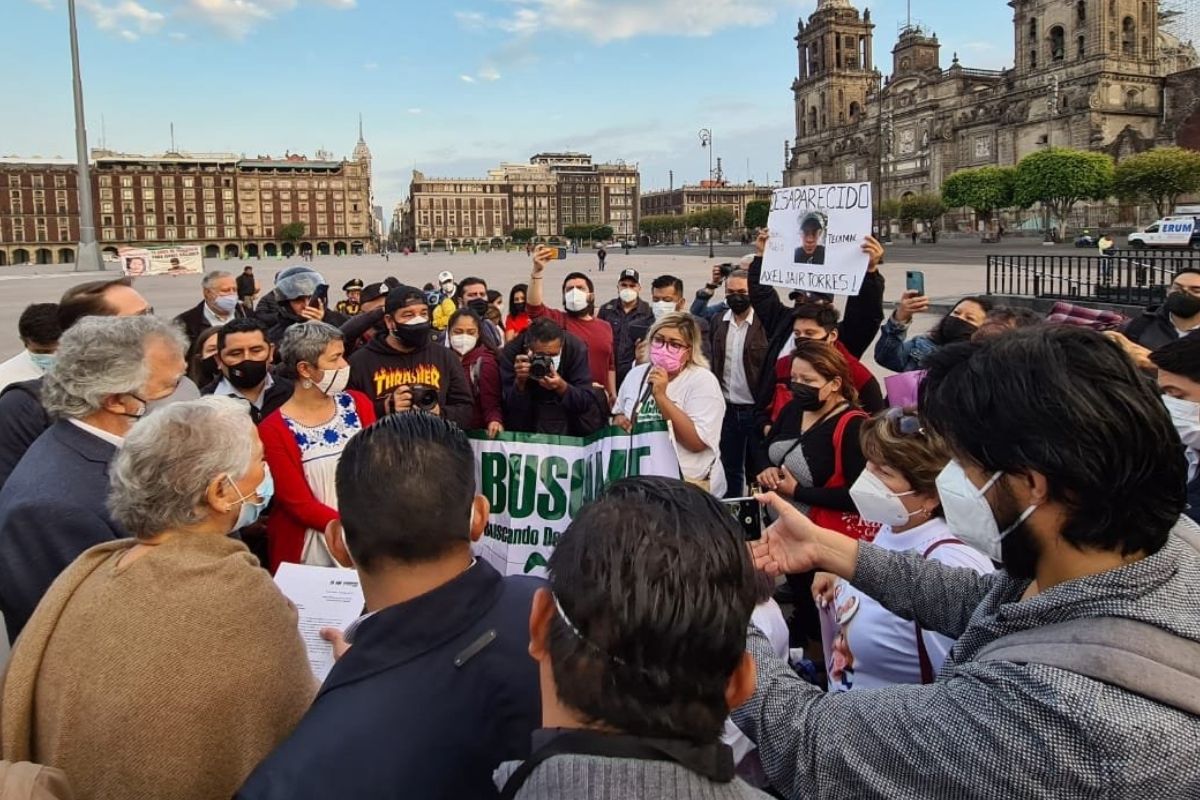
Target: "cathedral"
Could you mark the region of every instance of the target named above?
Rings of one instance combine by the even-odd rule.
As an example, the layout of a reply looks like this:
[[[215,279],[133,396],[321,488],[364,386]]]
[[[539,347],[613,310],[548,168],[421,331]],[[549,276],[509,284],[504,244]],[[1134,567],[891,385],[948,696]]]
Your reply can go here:
[[[797,31],[799,70],[793,85],[796,139],[786,147],[785,186],[871,180],[881,200],[940,190],[943,180],[958,169],[992,165],[1012,165],[1031,152],[1050,146],[1105,151],[1118,158],[1164,143],[1200,148],[1200,73],[1194,48],[1160,29],[1159,0],[1013,0],[1013,67],[999,71],[975,69],[962,65],[956,53],[945,68],[936,34],[917,24],[904,25],[892,50],[891,75],[885,78],[872,61],[873,25],[869,9],[861,12],[848,0],[819,0],[816,9]]]

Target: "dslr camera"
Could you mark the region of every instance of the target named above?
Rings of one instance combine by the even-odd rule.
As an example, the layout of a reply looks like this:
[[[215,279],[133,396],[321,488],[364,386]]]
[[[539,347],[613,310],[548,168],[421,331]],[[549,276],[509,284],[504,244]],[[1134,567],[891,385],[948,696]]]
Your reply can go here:
[[[439,397],[438,389],[432,385],[424,384],[414,384],[410,387],[412,395],[412,404],[415,409],[426,411],[431,411],[438,405]]]
[[[534,380],[540,381],[546,379],[554,372],[553,357],[545,354],[532,354],[530,357],[530,377]]]

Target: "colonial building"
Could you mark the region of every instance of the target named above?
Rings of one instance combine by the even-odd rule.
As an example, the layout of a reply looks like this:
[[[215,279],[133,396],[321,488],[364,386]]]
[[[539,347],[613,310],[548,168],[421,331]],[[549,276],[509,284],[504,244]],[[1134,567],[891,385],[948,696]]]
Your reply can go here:
[[[352,159],[339,161],[324,153],[311,160],[298,154],[250,159],[231,153],[198,154],[174,152],[148,156],[93,149],[91,158],[96,236],[102,251],[114,255],[120,246],[201,245],[205,257],[252,257],[305,252],[332,254],[370,250],[376,239],[370,187],[370,152],[363,140],[361,134]],[[0,163],[0,243],[0,264],[74,262],[79,235],[79,214],[75,164],[70,162],[7,158]],[[282,235],[288,223],[303,223],[303,233],[291,238]]]
[[[968,68],[954,55],[945,68],[936,33],[913,23],[904,28],[893,48],[889,76],[885,79],[872,62],[873,25],[869,10],[861,12],[847,0],[819,0],[816,11],[798,29],[799,70],[793,85],[796,140],[786,148],[785,185],[871,180],[879,198],[898,198],[915,193],[938,191],[946,177],[960,168],[1012,164],[1040,148],[1055,146],[1107,151],[1117,158],[1176,140],[1178,131],[1200,128],[1200,112],[1194,102],[1181,112],[1177,100],[1197,84],[1196,71],[1182,72],[1196,65],[1196,51],[1160,29],[1158,0],[1012,0],[1014,66],[1001,72]]]
[[[755,185],[752,181],[745,184],[729,184],[722,180],[708,180],[696,185],[685,185],[678,188],[648,192],[641,196],[641,213],[643,217],[670,215],[685,215],[714,208],[727,208],[735,214],[735,228],[742,228],[746,207],[750,202],[772,200],[772,187]]]
[[[444,246],[487,242],[498,244],[508,240],[513,229],[530,229],[539,237],[560,236],[571,225],[610,225],[616,237],[632,236],[637,229],[640,182],[638,170],[621,162],[613,164],[594,164],[590,155],[575,153],[544,153],[533,156],[528,164],[504,164],[488,173],[486,178],[430,178],[418,171],[414,171],[402,226],[405,243]]]

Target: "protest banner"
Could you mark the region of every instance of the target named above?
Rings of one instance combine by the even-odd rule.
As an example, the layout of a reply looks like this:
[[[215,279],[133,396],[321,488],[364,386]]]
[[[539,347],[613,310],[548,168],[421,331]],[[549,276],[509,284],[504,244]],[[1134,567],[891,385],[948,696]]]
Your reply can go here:
[[[123,247],[118,249],[118,257],[125,275],[129,277],[141,277],[151,275],[200,275],[203,271],[203,259],[200,245],[181,245],[179,246],[147,248],[143,247]]]
[[[558,539],[581,508],[596,498],[608,483],[624,477],[653,475],[679,478],[680,472],[677,457],[664,421],[638,425],[630,435],[614,426],[585,438],[535,434],[505,433],[492,440],[483,432],[469,433],[476,458],[478,491],[491,503],[491,514],[483,537],[475,546],[476,553],[505,575],[542,574]]]
[[[809,291],[851,296],[859,294],[868,264],[868,256],[860,250],[865,238],[871,233],[872,217],[871,185],[866,183],[787,187],[774,190],[768,225],[770,237],[764,257],[761,281],[765,284]]]

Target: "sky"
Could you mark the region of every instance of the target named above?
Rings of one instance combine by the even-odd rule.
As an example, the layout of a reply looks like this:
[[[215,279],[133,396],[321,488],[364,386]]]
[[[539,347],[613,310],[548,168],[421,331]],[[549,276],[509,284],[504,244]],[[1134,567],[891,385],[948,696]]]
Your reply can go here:
[[[639,164],[643,191],[666,188],[673,170],[675,186],[707,177],[708,152],[700,147],[698,130],[709,128],[727,180],[780,181],[786,140],[794,138],[791,83],[797,73],[796,21],[814,10],[817,0],[76,0],[89,145],[133,154],[168,151],[172,122],[179,151],[277,155],[325,150],[348,157],[357,139],[359,112],[373,157],[375,195],[386,214],[406,195],[414,167],[429,176],[480,177],[503,161],[524,163],[536,152],[566,150],[589,152],[598,160]],[[74,157],[74,135],[66,0],[0,0],[9,76],[0,90],[0,156]],[[1011,62],[1011,10],[1003,0],[912,0],[912,18],[939,34],[944,68],[956,51],[967,67],[1003,68]],[[875,25],[875,63],[887,69],[897,31],[906,18],[906,0],[876,0],[869,6]]]

